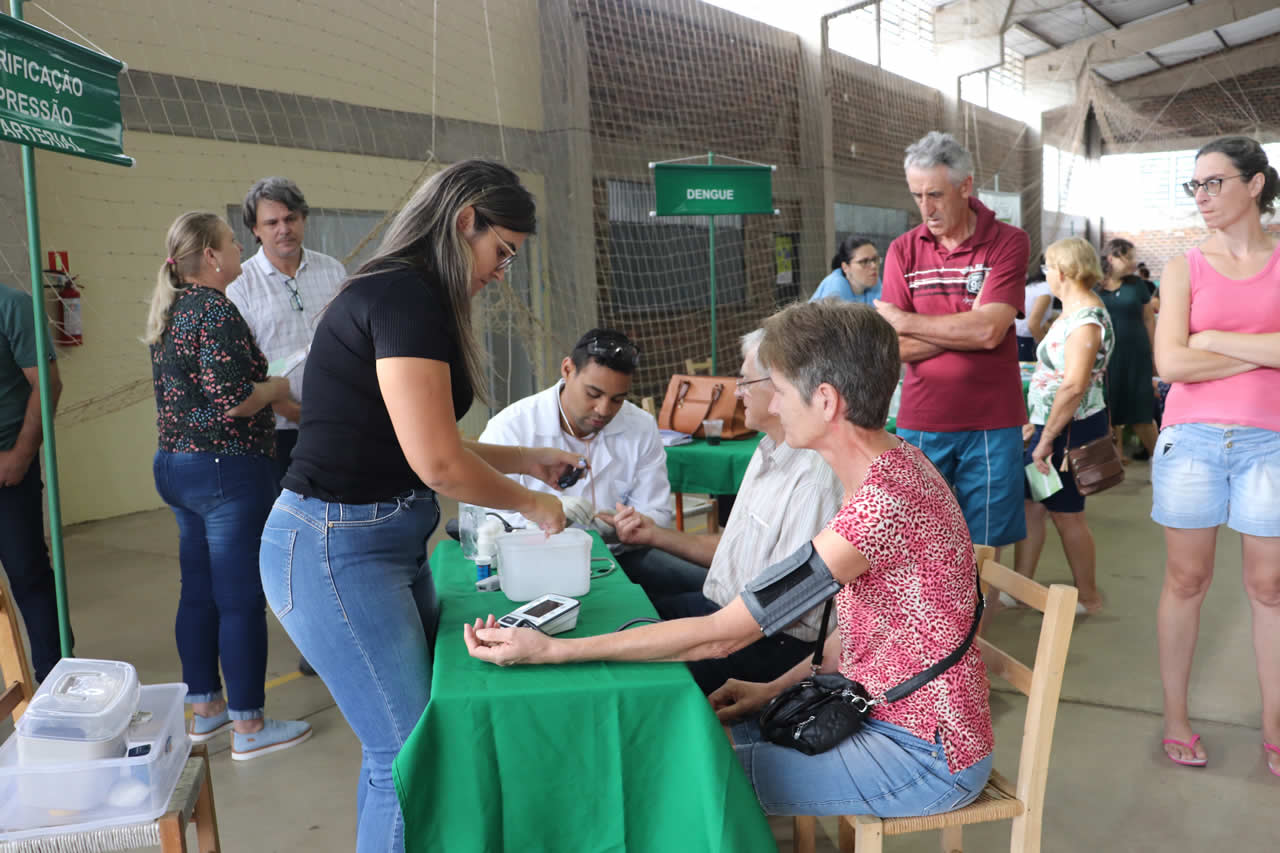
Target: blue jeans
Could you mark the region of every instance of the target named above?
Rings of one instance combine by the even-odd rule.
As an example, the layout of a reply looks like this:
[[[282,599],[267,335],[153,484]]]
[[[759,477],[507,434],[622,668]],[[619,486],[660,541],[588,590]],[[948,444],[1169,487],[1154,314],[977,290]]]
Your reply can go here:
[[[174,629],[190,703],[214,701],[223,695],[218,662],[226,679],[227,704],[232,719],[251,719],[263,717],[267,652],[267,628],[264,598],[257,568],[260,535],[275,493],[274,465],[267,456],[156,452],[153,468],[157,492],[175,514],[180,534],[181,595]]]
[[[429,698],[438,605],[426,550],[427,541],[440,519],[435,493],[425,488],[385,502],[357,505],[308,499],[286,488],[277,500],[262,535],[261,574],[267,600],[293,641],[327,686],[362,745],[362,763],[357,794],[357,853],[397,853],[404,848],[404,827],[392,774],[392,762],[424,711]]]
[[[667,596],[678,595],[688,592],[701,592],[709,569],[654,547],[639,547],[625,550],[615,555],[620,566],[631,581],[642,588],[652,602]]]
[[[991,773],[992,755],[953,775],[949,769],[944,746],[918,738],[899,726],[869,718],[859,732],[829,751],[812,756],[763,740],[755,721],[742,722],[731,729],[735,748],[766,815],[874,815],[880,817],[922,816],[955,810],[977,799]]]
[[[21,482],[11,486],[0,487],[0,565],[7,576],[15,604],[26,626],[30,642],[34,674],[37,681],[43,681],[61,656],[61,651],[54,576],[44,536],[41,472],[39,460],[33,460]],[[5,673],[16,680],[18,673]]]

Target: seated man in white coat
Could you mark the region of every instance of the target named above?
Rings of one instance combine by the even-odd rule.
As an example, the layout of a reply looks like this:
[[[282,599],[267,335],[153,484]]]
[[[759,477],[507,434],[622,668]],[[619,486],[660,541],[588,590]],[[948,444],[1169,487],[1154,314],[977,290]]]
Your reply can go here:
[[[494,416],[479,438],[481,442],[507,445],[557,447],[578,454],[587,466],[586,474],[559,493],[565,503],[566,517],[572,523],[601,530],[625,572],[653,598],[701,585],[701,578],[669,576],[667,562],[658,553],[656,564],[647,558],[652,548],[631,548],[619,543],[612,527],[595,519],[596,512],[620,505],[633,507],[664,528],[673,522],[665,454],[654,418],[626,400],[640,356],[634,344],[620,332],[595,328],[582,336],[561,365],[562,380],[544,391],[515,402]],[[527,476],[510,475],[529,489],[553,492],[547,484]],[[502,513],[512,524],[525,525],[524,518],[510,513]]]
[[[742,338],[743,362],[736,392],[744,404],[746,426],[765,432],[750,462],[723,533],[692,534],[660,527],[633,507],[620,507],[616,513],[601,514],[615,526],[621,542],[650,547],[649,563],[656,560],[653,554],[663,554],[671,577],[702,577],[693,588],[654,598],[654,606],[663,620],[706,615],[730,603],[765,568],[784,559],[820,532],[842,505],[843,489],[833,470],[817,452],[786,446],[780,418],[768,411],[775,392],[768,375],[756,358],[764,330],[756,330]],[[726,657],[688,662],[689,669],[704,693],[712,693],[730,678],[758,682],[771,682],[811,654],[821,625],[822,606],[818,606],[784,631],[758,641]],[[687,567],[683,572],[673,568],[681,562]]]

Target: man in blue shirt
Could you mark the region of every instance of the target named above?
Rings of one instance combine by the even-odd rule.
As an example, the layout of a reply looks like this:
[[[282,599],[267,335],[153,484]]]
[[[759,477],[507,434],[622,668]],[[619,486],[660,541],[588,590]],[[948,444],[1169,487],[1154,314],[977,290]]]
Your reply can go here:
[[[816,301],[833,296],[844,301],[871,304],[880,297],[882,284],[879,277],[880,267],[880,255],[872,241],[864,237],[850,236],[841,242],[832,261],[832,271],[821,283],[809,301]]]
[[[29,293],[0,284],[0,558],[18,610],[22,614],[30,642],[35,680],[42,682],[61,655],[54,576],[44,536],[41,472],[37,454],[43,439],[35,335],[42,334],[49,363],[51,402],[55,408],[62,389],[46,325],[34,323]],[[16,678],[16,672],[5,675]]]

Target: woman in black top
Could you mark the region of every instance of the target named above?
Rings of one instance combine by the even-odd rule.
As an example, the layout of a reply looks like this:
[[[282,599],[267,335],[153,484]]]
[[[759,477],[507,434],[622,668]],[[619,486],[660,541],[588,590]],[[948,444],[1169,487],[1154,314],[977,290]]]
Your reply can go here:
[[[421,187],[392,223],[376,255],[359,269],[325,311],[315,333],[304,374],[307,404],[283,490],[262,533],[261,568],[266,598],[296,644],[327,685],[364,748],[358,796],[358,853],[397,851],[403,849],[403,823],[392,777],[392,762],[428,703],[438,608],[425,546],[439,519],[437,491],[463,502],[520,512],[550,533],[564,529],[564,514],[557,496],[528,490],[503,474],[530,474],[552,484],[578,458],[564,451],[487,445],[462,439],[456,425],[482,386],[481,359],[471,326],[471,298],[489,281],[501,278],[535,224],[534,201],[513,172],[497,163],[467,160],[444,169]]]
[[[240,247],[226,223],[213,213],[186,213],[171,224],[166,241],[167,257],[159,272],[144,339],[150,346],[156,400],[159,447],[153,464],[157,491],[175,513],[180,533],[181,593],[175,632],[193,716],[191,739],[201,743],[232,727],[232,758],[244,761],[303,742],[312,734],[309,723],[263,719],[268,630],[258,566],[259,537],[273,499],[274,420],[270,404],[290,399],[287,379],[267,376],[267,362],[237,308],[224,293],[240,273]],[[224,701],[218,663],[228,683]]]

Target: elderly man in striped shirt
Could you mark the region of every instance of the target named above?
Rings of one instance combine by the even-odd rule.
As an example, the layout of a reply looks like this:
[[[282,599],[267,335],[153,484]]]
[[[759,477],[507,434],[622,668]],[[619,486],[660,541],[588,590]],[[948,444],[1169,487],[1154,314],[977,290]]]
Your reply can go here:
[[[774,392],[768,373],[760,368],[756,355],[764,332],[758,329],[742,338],[743,364],[736,391],[744,402],[746,426],[765,432],[748,468],[723,533],[692,534],[661,527],[633,508],[618,506],[618,512],[600,514],[616,528],[620,542],[661,550],[665,559],[681,563],[687,571],[673,573],[679,576],[696,575],[709,566],[701,587],[654,599],[654,606],[664,619],[706,615],[731,602],[760,571],[788,556],[819,533],[841,505],[843,490],[833,471],[816,452],[786,446],[780,419],[768,411]],[[774,680],[812,652],[812,645],[818,634],[822,607],[815,608],[781,634],[761,640],[725,658],[689,662],[689,668],[704,693],[711,693],[730,678],[761,682]]]

